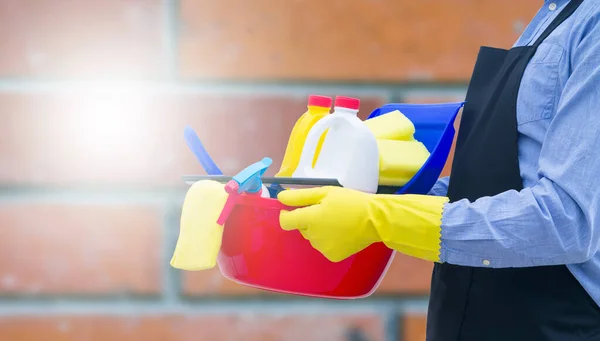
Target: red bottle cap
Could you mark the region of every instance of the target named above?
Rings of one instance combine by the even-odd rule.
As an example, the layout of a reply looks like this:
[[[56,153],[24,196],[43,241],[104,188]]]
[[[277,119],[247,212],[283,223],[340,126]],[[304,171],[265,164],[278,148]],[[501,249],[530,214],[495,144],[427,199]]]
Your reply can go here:
[[[353,110],[359,110],[360,104],[360,100],[356,98],[347,97],[341,96],[337,96],[335,102],[335,106],[337,107],[341,107]]]
[[[308,101],[308,106],[313,106],[329,108],[331,107],[333,101],[331,97],[316,95],[310,95]]]
[[[225,186],[225,191],[229,194],[238,194],[239,186],[239,185],[236,181],[232,180],[230,180]]]

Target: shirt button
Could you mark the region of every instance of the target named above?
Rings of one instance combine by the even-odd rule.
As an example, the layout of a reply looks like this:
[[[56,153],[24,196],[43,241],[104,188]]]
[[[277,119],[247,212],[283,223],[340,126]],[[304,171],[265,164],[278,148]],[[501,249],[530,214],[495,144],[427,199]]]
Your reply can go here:
[[[552,11],[556,10],[557,6],[556,3],[551,3],[549,6],[549,10]]]
[[[490,265],[490,261],[488,260],[483,260],[483,265],[488,266]]]

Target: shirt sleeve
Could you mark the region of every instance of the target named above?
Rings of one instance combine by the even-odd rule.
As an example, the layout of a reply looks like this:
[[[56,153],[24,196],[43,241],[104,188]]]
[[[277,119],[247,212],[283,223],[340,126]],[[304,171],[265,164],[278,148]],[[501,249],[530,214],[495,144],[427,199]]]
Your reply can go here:
[[[511,190],[492,197],[484,197],[472,203],[466,200],[446,204],[442,220],[441,261],[457,265],[495,267],[522,267],[582,263],[588,260],[598,252],[600,245],[600,25],[596,25],[590,32],[580,39],[572,52],[572,72],[567,81],[554,117],[549,125],[539,159],[539,181],[533,186],[519,191]]]
[[[449,180],[449,176],[439,178],[432,188],[429,192],[428,195],[437,196],[446,196],[448,191]]]

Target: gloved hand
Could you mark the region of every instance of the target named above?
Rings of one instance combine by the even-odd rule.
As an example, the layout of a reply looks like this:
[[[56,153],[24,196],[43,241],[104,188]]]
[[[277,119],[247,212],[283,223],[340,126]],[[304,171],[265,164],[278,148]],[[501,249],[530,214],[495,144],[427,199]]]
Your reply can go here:
[[[382,242],[390,248],[408,255],[431,261],[439,261],[441,230],[441,219],[444,205],[449,198],[423,195],[374,195],[339,187],[317,187],[306,189],[286,190],[278,194],[278,198],[283,204],[294,207],[301,207],[291,211],[282,211],[280,215],[280,224],[284,230],[298,230],[311,244],[316,249],[332,262],[339,262],[376,242]]]

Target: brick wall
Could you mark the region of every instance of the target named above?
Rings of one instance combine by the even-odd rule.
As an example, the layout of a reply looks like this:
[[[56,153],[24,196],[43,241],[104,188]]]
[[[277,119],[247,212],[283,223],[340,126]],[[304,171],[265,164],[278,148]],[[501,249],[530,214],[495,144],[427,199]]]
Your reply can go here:
[[[179,229],[178,220],[186,188],[179,176],[202,171],[183,141],[183,126],[192,125],[224,171],[230,174],[266,155],[275,160],[271,173],[278,168],[290,129],[304,109],[308,93],[355,95],[363,99],[362,117],[381,104],[394,101],[431,102],[461,100],[479,45],[510,46],[540,5],[537,1],[445,0],[413,1],[403,0],[161,0],[0,0],[0,340],[210,340],[316,340],[423,341],[431,264],[399,255],[374,297],[344,303],[264,293],[228,282],[216,271],[181,273],[168,265]]]

